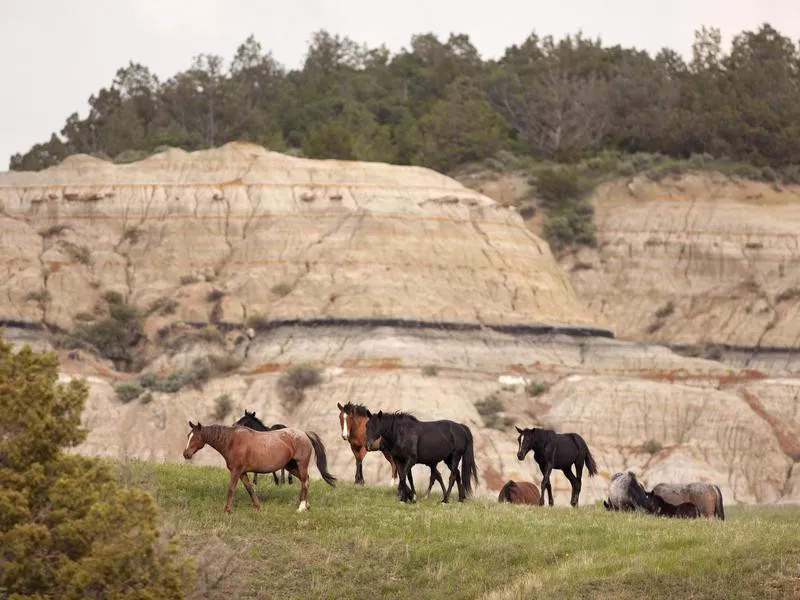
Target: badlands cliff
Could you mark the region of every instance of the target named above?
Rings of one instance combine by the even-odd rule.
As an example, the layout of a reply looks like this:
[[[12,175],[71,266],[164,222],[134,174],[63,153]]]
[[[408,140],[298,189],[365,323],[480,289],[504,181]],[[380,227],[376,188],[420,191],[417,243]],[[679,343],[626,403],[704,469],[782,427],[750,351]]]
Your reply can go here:
[[[141,309],[168,302],[172,310],[150,312],[135,350],[144,373],[166,374],[208,354],[227,354],[242,361],[238,370],[196,389],[154,394],[151,403],[118,401],[112,384],[138,376],[80,350],[62,351],[64,376],[89,376],[92,394],[84,418],[92,433],[79,450],[94,455],[180,461],[189,419],[210,421],[218,397],[227,394],[234,404],[230,422],[247,407],[267,422],[280,422],[318,431],[330,450],[333,473],[348,482],[355,471],[351,452],[338,435],[337,402],[355,401],[375,408],[412,410],[421,418],[454,418],[474,428],[482,494],[499,487],[506,478],[539,480],[533,461],[517,462],[513,423],[582,432],[598,460],[601,476],[584,483],[583,502],[602,498],[609,475],[624,468],[634,469],[651,485],[663,480],[693,479],[717,481],[730,502],[800,501],[800,380],[678,355],[656,344],[617,340],[650,324],[649,294],[672,277],[621,275],[604,282],[601,264],[618,265],[634,243],[654,252],[655,243],[626,240],[622,229],[591,257],[592,269],[572,270],[609,296],[605,303],[589,297],[589,284],[570,277],[516,213],[442,175],[421,168],[293,158],[241,143],[218,149],[189,154],[173,150],[130,165],[118,166],[80,155],[42,173],[0,173],[0,244],[5,274],[0,283],[0,314],[8,338],[47,346],[54,337],[74,330],[86,316],[100,311],[109,290]],[[280,401],[276,383],[287,367],[306,362],[319,365],[324,377],[297,405]],[[658,341],[698,341],[699,315],[693,328],[679,321],[691,303],[676,293],[675,307],[651,338]],[[726,300],[740,321],[732,320],[730,342],[761,325],[745,316],[759,312]],[[388,472],[379,454],[364,461],[367,482],[388,482]],[[566,479],[553,476],[560,504],[569,497]],[[797,346],[797,332],[785,339],[764,337],[765,343]],[[538,382],[551,386],[541,395],[528,395],[525,384]],[[203,451],[196,460],[214,465],[222,462],[213,451]],[[662,246],[677,254],[677,231],[665,236]],[[603,223],[618,224],[627,210],[613,214],[610,207]],[[721,265],[707,281],[725,280],[730,267]],[[219,337],[184,335],[209,328],[220,332]],[[796,267],[784,265],[783,274],[796,278]],[[663,226],[680,229],[675,216]],[[779,219],[790,228],[791,212]]]

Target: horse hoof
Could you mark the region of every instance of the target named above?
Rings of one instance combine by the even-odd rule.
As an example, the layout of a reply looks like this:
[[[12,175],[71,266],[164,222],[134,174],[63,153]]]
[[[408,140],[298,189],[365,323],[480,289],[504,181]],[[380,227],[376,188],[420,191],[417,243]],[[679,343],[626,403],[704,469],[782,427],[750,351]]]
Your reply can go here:
[[[298,513],[306,511],[309,507],[308,503],[305,501],[301,501],[299,506],[297,510]]]

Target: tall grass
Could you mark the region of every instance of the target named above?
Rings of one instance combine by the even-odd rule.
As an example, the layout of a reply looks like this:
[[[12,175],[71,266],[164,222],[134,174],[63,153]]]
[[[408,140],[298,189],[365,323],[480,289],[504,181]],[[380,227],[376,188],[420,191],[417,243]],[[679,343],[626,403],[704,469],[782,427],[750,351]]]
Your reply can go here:
[[[198,555],[201,595],[225,597],[340,598],[370,597],[461,598],[520,598],[524,597],[589,598],[800,598],[800,507],[728,508],[726,522],[669,520],[643,515],[609,513],[595,505],[577,509],[501,505],[492,499],[475,499],[441,506],[438,493],[411,505],[400,504],[387,486],[359,488],[342,482],[335,489],[313,480],[309,496],[311,511],[297,515],[299,485],[276,487],[265,477],[256,486],[263,508],[255,513],[243,488],[238,486],[232,515],[223,514],[228,470],[187,465],[126,464],[126,481],[149,488],[188,552]],[[223,576],[207,574],[214,568],[223,569]],[[220,580],[215,589],[206,582]]]

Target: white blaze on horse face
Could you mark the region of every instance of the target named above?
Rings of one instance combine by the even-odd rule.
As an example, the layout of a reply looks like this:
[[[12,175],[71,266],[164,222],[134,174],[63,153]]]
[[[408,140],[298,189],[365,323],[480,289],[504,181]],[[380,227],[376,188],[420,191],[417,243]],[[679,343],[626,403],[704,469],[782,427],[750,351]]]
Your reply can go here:
[[[347,440],[349,436],[349,431],[347,419],[347,415],[345,414],[342,418],[342,435],[343,439]]]
[[[523,451],[523,446],[524,436],[522,435],[520,435],[519,442],[519,453],[522,453]]]
[[[187,444],[185,449],[188,449],[192,439],[194,433],[193,431],[189,433],[187,441]]]

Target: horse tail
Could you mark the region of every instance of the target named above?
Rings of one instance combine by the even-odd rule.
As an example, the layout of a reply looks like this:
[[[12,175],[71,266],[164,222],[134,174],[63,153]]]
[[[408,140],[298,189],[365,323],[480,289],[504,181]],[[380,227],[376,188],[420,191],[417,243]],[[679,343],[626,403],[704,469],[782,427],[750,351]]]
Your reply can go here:
[[[598,471],[596,462],[588,447],[588,446],[584,439],[579,434],[572,434],[575,441],[584,454],[584,462],[590,476],[595,476]]]
[[[724,513],[723,500],[722,494],[720,489],[717,485],[713,485],[716,493],[716,508],[715,512],[717,517],[724,521],[725,517]]]
[[[498,497],[499,502],[507,502],[511,503],[512,499],[511,490],[516,487],[516,483],[512,480],[510,480],[504,484],[500,491],[499,498]]]
[[[473,489],[473,480],[476,485],[478,480],[477,468],[475,462],[473,444],[473,437],[471,431],[467,426],[463,426],[467,437],[467,446],[464,454],[462,458],[461,481],[467,496],[471,496]]]
[[[327,458],[324,444],[316,433],[309,431],[310,432],[305,432],[313,447],[316,457],[316,465],[325,482],[332,486],[335,486],[336,477],[329,473],[327,469]]]

